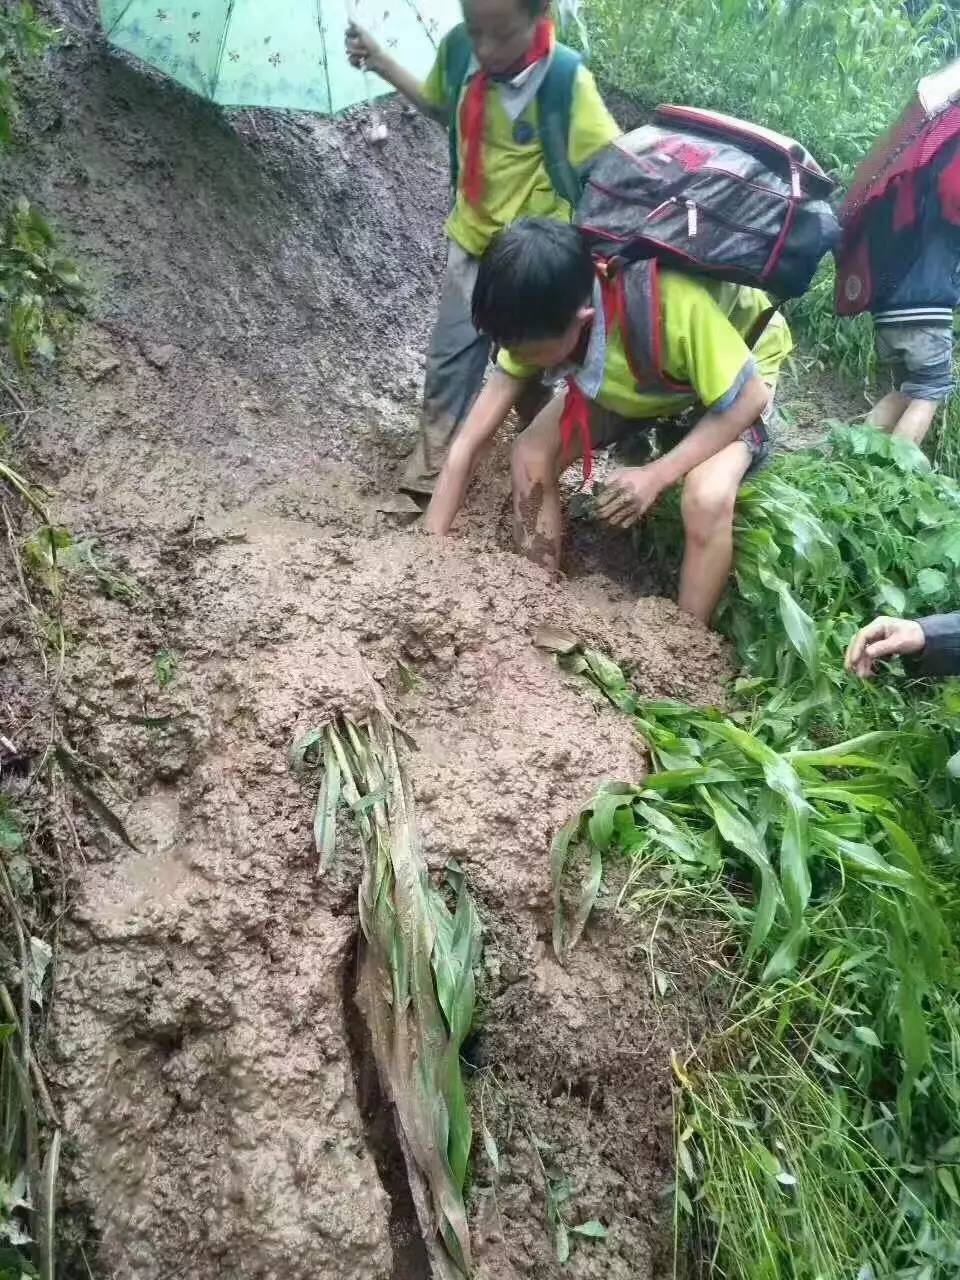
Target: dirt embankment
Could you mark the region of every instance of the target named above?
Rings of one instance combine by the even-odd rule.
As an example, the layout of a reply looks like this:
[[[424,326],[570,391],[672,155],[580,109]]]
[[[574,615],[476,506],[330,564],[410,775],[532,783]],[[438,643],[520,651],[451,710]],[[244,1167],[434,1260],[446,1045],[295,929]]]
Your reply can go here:
[[[74,744],[118,782],[134,853],[76,812],[83,856],[74,861],[55,1009],[51,1080],[70,1135],[67,1199],[90,1215],[99,1244],[96,1274],[122,1280],[166,1280],[167,1276],[413,1280],[424,1273],[389,1147],[364,1084],[351,982],[356,924],[348,867],[318,885],[310,843],[310,791],[290,773],[285,753],[295,735],[356,703],[367,670],[379,677],[418,745],[408,758],[428,860],[438,869],[454,856],[466,870],[486,927],[481,1026],[472,1044],[474,1113],[482,1109],[502,1155],[497,1180],[480,1144],[469,1201],[482,1266],[489,1277],[560,1275],[547,1230],[545,1174],[573,1179],[570,1221],[602,1217],[610,1239],[576,1247],[565,1275],[633,1278],[655,1274],[670,1127],[669,1050],[687,1015],[654,999],[632,926],[605,916],[563,971],[550,955],[547,848],[554,830],[602,778],[640,776],[644,761],[629,725],[530,646],[540,622],[568,627],[633,658],[651,694],[718,698],[726,662],[719,643],[660,600],[634,605],[590,548],[590,576],[556,585],[503,549],[504,452],[490,461],[461,539],[441,546],[397,525],[378,500],[410,439],[441,250],[445,146],[428,124],[391,105],[387,145],[372,150],[358,121],[274,120],[244,112],[233,121],[122,66],[97,44],[85,5],[59,8],[67,38],[29,104],[32,139],[0,178],[4,194],[24,189],[48,212],[97,280],[96,298],[23,441],[30,469],[56,491],[57,519],[79,534],[94,535],[139,590],[128,605],[78,585],[68,596],[69,655],[62,696]],[[155,657],[175,654],[173,682],[158,686]]]

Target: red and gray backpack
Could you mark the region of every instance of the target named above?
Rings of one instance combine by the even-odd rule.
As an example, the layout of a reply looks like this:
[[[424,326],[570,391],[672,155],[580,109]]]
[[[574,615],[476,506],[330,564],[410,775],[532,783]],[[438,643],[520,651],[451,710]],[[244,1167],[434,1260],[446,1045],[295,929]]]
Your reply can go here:
[[[859,166],[839,212],[844,235],[837,256],[836,310],[840,316],[853,316],[873,308],[899,286],[918,253],[925,250],[940,224],[960,225],[960,60],[923,79],[899,119],[875,143]],[[950,280],[953,264],[949,254],[945,264],[933,259],[927,264],[928,279],[919,299],[926,304],[943,301],[952,309],[956,301]]]
[[[617,295],[606,304],[620,320],[628,358],[640,390],[690,391],[670,382],[663,369],[659,279],[660,265],[720,280],[759,287],[771,294],[772,304],[747,340],[753,346],[779,304],[806,291],[822,258],[839,240],[839,226],[829,200],[834,185],[807,150],[787,137],[725,115],[676,106],[660,106],[649,124],[619,139],[600,154],[590,170],[575,219],[602,268],[607,287]]]

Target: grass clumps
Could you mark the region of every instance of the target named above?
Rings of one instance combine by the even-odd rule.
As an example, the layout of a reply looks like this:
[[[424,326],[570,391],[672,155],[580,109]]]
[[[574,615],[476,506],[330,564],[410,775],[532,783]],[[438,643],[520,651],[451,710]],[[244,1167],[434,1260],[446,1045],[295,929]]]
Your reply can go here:
[[[704,1274],[720,1277],[946,1280],[960,1269],[960,897],[957,886],[960,787],[950,763],[959,739],[955,688],[895,677],[864,684],[844,675],[842,657],[853,630],[879,612],[921,614],[948,604],[959,554],[957,485],[932,473],[919,451],[865,429],[837,429],[825,457],[803,454],[781,459],[744,490],[737,523],[737,594],[728,600],[723,618],[746,669],[730,714],[638,700],[620,669],[600,655],[580,652],[561,660],[599,685],[617,706],[633,716],[649,744],[655,770],[641,787],[609,785],[559,834],[554,853],[560,948],[574,941],[597,895],[604,856],[618,854],[632,864],[625,901],[643,913],[677,900],[723,922],[730,938],[709,972],[727,1007],[709,1035],[678,1063],[677,1226]],[[585,852],[591,864],[573,911],[564,905],[571,851]],[[666,539],[672,527],[669,510],[660,517]]]
[[[835,6],[820,0],[732,0],[706,5],[686,0],[667,6],[651,0],[598,0],[586,10],[593,67],[605,78],[649,108],[661,102],[680,102],[744,117],[799,139],[838,176],[849,173],[882,130],[890,124],[921,77],[955,55],[958,31],[956,14],[948,4],[904,5],[896,0]]]

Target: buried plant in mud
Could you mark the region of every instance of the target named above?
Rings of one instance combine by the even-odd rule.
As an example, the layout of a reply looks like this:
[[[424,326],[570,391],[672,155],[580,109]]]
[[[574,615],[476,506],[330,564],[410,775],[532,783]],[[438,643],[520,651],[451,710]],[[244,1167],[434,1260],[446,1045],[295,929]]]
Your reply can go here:
[[[843,671],[843,652],[853,630],[878,612],[925,611],[947,604],[960,553],[957,487],[930,472],[919,453],[869,431],[835,432],[827,456],[799,455],[783,460],[745,490],[737,526],[739,595],[727,602],[724,618],[749,675],[738,683],[741,705],[727,716],[678,704],[640,702],[619,668],[601,655],[576,651],[560,660],[597,683],[617,706],[633,716],[649,744],[655,770],[641,787],[608,784],[558,836],[554,849],[558,950],[574,944],[598,893],[604,856],[614,851],[630,860],[630,878],[622,898],[639,911],[679,906],[725,920],[731,944],[710,968],[728,1007],[705,1041],[678,1062],[677,1209],[709,1274],[760,1280],[893,1277],[944,1280],[960,1270],[960,932],[958,785],[954,778],[956,693],[919,682],[854,682]],[[564,905],[565,873],[581,853],[590,865],[572,914]]]
[[[365,850],[358,906],[362,936],[358,1002],[367,1023],[384,1092],[395,1106],[401,1143],[421,1228],[436,1275],[453,1280],[470,1270],[470,1243],[463,1194],[473,1130],[460,1068],[460,1050],[471,1029],[474,1012],[474,968],[479,956],[480,934],[477,916],[460,870],[451,865],[447,877],[454,907],[429,879],[416,828],[411,789],[398,757],[394,724],[377,693],[375,707],[361,724],[344,715],[337,723],[305,735],[292,750],[295,768],[318,761],[324,770],[313,824],[321,876],[335,853],[337,813],[342,804],[351,811]],[[424,1183],[433,1204],[430,1214]]]

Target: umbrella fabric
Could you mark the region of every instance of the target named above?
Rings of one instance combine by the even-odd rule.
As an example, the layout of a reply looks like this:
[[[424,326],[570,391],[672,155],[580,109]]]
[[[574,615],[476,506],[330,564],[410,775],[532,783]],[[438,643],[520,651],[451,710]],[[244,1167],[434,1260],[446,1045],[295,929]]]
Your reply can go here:
[[[257,0],[100,0],[101,21],[110,42],[209,100],[222,105],[301,110],[332,114],[391,90],[380,78],[351,68],[344,51],[344,30],[351,19],[366,27],[400,63],[422,78],[429,72],[441,36],[462,19],[456,0]]]

